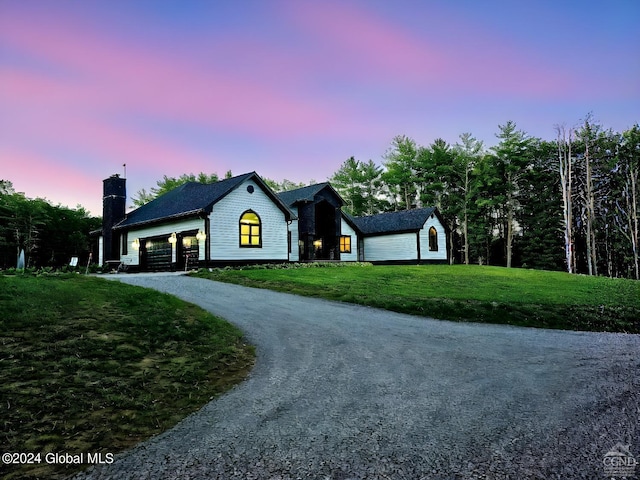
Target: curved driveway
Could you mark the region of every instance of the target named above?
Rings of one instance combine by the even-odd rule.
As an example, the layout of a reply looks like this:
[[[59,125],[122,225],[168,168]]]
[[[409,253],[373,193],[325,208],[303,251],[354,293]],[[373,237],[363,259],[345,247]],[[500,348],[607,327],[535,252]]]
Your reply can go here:
[[[116,457],[115,463],[86,471],[81,478],[357,479],[457,479],[604,478],[603,456],[619,442],[630,446],[631,453],[640,461],[640,393],[639,368],[640,336],[557,331],[479,324],[454,323],[392,313],[386,311],[173,275],[139,275],[109,277],[174,294],[238,325],[257,348],[257,363],[249,379],[164,433]]]

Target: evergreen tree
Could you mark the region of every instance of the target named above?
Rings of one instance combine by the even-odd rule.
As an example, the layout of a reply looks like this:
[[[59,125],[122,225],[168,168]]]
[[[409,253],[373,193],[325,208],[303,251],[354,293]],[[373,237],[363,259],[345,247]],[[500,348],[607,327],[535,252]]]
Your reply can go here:
[[[538,141],[532,145],[532,165],[524,171],[521,179],[519,197],[521,208],[519,216],[519,223],[521,234],[516,243],[519,256],[519,262],[523,267],[550,270],[562,270],[564,265],[562,230],[562,205],[561,194],[557,172],[556,143]]]
[[[417,156],[416,169],[419,182],[420,200],[420,206],[436,206],[445,220],[449,237],[448,241],[450,262],[454,261],[455,255],[453,250],[454,244],[454,236],[456,232],[461,208],[460,186],[454,173],[454,169],[456,153],[444,139],[438,138],[428,148],[420,147]]]
[[[345,210],[350,214],[355,216],[370,215],[380,212],[383,207],[384,203],[380,196],[380,191],[382,168],[375,165],[373,161],[365,163],[350,156],[333,175],[329,180],[333,187],[338,191],[345,201]]]
[[[531,140],[523,131],[517,130],[516,125],[513,121],[509,121],[504,125],[499,126],[500,132],[496,135],[500,142],[492,150],[496,153],[491,157],[494,164],[492,169],[500,186],[499,209],[502,213],[503,229],[506,254],[506,268],[512,267],[512,254],[514,238],[516,231],[519,211],[521,206],[519,200],[520,184],[524,173],[529,168],[531,159]]]
[[[362,182],[360,161],[357,160],[352,156],[345,161],[329,180],[332,185],[340,194],[345,201],[345,210],[352,215],[359,216],[363,209],[364,199],[362,189]]]
[[[389,202],[382,194],[382,179],[383,169],[374,163],[372,159],[367,162],[361,162],[360,169],[361,169],[362,191],[364,199],[361,215],[372,215],[389,210]]]
[[[503,244],[502,214],[500,207],[503,202],[502,190],[503,186],[497,172],[493,155],[485,154],[479,158],[472,173],[474,179],[471,183],[471,201],[469,207],[469,221],[468,225],[470,250],[470,257],[477,259],[478,264],[491,264],[504,265],[502,252],[498,258],[493,254],[494,246]]]
[[[220,179],[216,173],[208,174],[201,172],[197,176],[193,174],[184,174],[177,178],[164,175],[162,179],[156,182],[156,187],[152,187],[148,193],[145,189],[140,189],[132,199],[134,206],[139,207],[164,194],[188,182],[196,182],[208,184],[218,182]],[[232,174],[231,171],[228,171],[225,178],[229,178]]]
[[[413,139],[400,134],[393,139],[392,144],[383,157],[386,160],[384,164],[386,171],[382,174],[382,178],[385,185],[392,204],[395,210],[404,210],[414,208],[418,199],[418,189],[416,183],[416,164],[418,152],[418,147]]]
[[[281,182],[276,181],[265,177],[261,177],[264,182],[275,192],[283,192],[300,188],[306,185],[303,183],[296,183],[290,180],[285,179]],[[313,184],[315,183],[312,179],[309,184]]]
[[[483,143],[475,138],[469,133],[462,133],[459,138],[461,143],[457,143],[454,147],[455,151],[453,170],[453,174],[459,187],[459,200],[460,204],[459,215],[459,220],[462,231],[462,240],[463,260],[465,264],[469,264],[470,260],[469,237],[469,216],[472,206],[473,184],[475,177],[473,173],[476,165],[483,153]]]

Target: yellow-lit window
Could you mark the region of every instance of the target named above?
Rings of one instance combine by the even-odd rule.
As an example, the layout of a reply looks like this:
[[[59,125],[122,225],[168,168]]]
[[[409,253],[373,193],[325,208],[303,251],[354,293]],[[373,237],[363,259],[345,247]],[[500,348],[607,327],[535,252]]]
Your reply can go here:
[[[240,219],[240,247],[261,248],[261,222],[259,216],[253,211],[250,210],[243,213]]]
[[[340,239],[340,252],[343,253],[351,253],[351,236],[341,236]]]
[[[430,227],[429,232],[429,250],[432,251],[438,251],[438,238],[436,229],[434,227]]]

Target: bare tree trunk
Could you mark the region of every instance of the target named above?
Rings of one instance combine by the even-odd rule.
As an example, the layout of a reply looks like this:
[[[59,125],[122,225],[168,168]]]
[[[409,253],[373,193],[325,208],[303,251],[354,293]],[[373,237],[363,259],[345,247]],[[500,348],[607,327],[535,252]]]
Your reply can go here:
[[[634,262],[635,276],[636,280],[640,280],[638,248],[638,241],[639,231],[638,227],[637,196],[637,187],[636,182],[638,175],[637,167],[631,164],[630,169],[631,197],[631,205],[630,212],[632,212],[629,218],[629,223]]]
[[[568,273],[574,273],[573,244],[572,203],[572,158],[571,154],[572,130],[569,128],[568,137],[563,127],[557,127],[558,137],[558,145],[560,184],[562,192],[565,248],[565,257]]]
[[[609,226],[607,223],[605,226],[605,249],[607,264],[607,273],[610,278],[613,278],[614,274],[613,267],[613,249],[610,241]]]
[[[463,232],[464,242],[464,259],[465,265],[469,265],[469,256],[468,233],[468,215],[467,210],[465,205],[464,218]]]
[[[506,258],[507,262],[506,267],[511,269],[512,257],[512,253],[513,231],[513,213],[511,209],[509,209],[508,212],[507,224],[506,241]]]
[[[454,264],[454,231],[455,225],[452,225],[449,231],[449,264],[452,265]]]
[[[595,201],[593,188],[590,153],[589,150],[589,140],[587,137],[585,144],[586,179],[587,211],[586,219],[587,235],[587,246],[588,268],[589,275],[597,275],[597,263],[595,233],[593,225],[595,214]]]
[[[507,196],[507,206],[506,233],[506,267],[511,269],[512,259],[513,230],[514,214],[514,210],[513,199],[511,190],[509,190]],[[509,174],[507,178],[508,184],[511,185],[511,175]]]
[[[465,265],[469,265],[469,253],[468,230],[468,210],[470,181],[469,177],[470,169],[470,163],[468,162],[465,168],[464,192],[465,196],[464,205],[464,223],[463,227],[464,247],[464,259]]]

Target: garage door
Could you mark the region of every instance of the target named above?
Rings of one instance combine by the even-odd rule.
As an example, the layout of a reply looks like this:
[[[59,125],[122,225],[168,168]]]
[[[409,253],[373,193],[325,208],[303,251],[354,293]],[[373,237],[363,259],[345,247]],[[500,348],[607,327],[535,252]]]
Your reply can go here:
[[[166,237],[161,238],[151,239],[147,239],[145,243],[145,250],[143,253],[143,269],[150,271],[171,270],[172,248]]]

